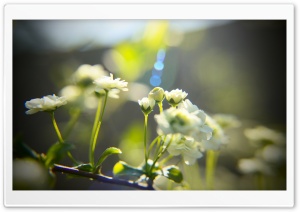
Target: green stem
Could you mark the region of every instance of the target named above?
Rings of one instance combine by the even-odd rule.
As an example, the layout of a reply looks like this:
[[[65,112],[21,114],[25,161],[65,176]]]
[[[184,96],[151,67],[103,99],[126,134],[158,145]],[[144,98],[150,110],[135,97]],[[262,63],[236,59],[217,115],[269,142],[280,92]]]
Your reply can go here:
[[[169,160],[173,158],[173,155],[168,155],[167,157],[162,160],[161,159],[160,165],[162,165],[169,161]]]
[[[265,188],[265,182],[264,175],[262,173],[258,173],[255,175],[256,181],[256,186],[258,190],[264,190]]]
[[[147,147],[147,129],[148,115],[144,114],[145,119],[144,120],[144,147],[145,161],[146,173],[148,169],[148,162]]]
[[[94,122],[92,133],[90,141],[90,148],[89,157],[91,165],[94,166],[95,161],[94,156],[97,140],[100,129],[106,104],[108,95],[108,91],[106,89],[105,91],[105,97],[103,106],[101,112],[101,108],[102,102],[100,98],[99,100],[97,110]]]
[[[81,112],[79,108],[73,108],[75,109],[71,109],[70,114],[71,112],[71,118],[66,127],[63,133],[65,139],[66,138],[70,135],[70,134],[72,130],[77,122]]]
[[[173,135],[172,137],[167,145],[157,156],[155,160],[154,160],[152,165],[149,171],[149,173],[152,173],[152,171],[156,163],[160,158],[166,151],[170,145],[173,139]]]
[[[163,106],[162,101],[160,102],[158,102],[158,104],[160,112],[161,114],[163,111]]]
[[[212,150],[208,150],[207,152],[206,159],[206,183],[207,189],[212,190],[214,189],[214,181],[215,169],[217,162],[218,153],[217,152]]]
[[[53,125],[57,135],[60,143],[64,143],[64,141],[61,134],[57,124],[54,116],[54,112],[52,112],[50,113]]]
[[[65,142],[64,141],[61,134],[57,124],[54,116],[54,112],[51,112],[50,114],[54,128],[58,137],[59,141],[61,144]],[[68,156],[72,161],[73,163],[77,165],[78,163],[74,158],[70,152],[68,150],[67,154]]]
[[[150,155],[151,151],[156,143],[160,140],[161,136],[157,136],[152,142],[149,147],[148,150],[148,158]]]

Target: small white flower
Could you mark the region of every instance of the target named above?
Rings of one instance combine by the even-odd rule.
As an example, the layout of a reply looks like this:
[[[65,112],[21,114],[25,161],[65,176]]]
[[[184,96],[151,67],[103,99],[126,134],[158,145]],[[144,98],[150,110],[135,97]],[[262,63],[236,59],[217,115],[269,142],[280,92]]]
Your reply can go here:
[[[194,114],[188,112],[186,109],[182,108],[178,109],[174,108],[170,108],[160,113],[162,114],[156,115],[154,117],[158,125],[158,129],[157,130],[158,134],[163,135],[180,133],[186,136],[191,136],[200,141],[203,139],[210,139],[212,131],[208,126],[204,125],[204,121],[200,118]]]
[[[156,87],[150,91],[148,95],[148,98],[152,98],[153,99],[157,102],[162,102],[165,97],[164,92],[164,90],[160,87]]]
[[[143,97],[140,101],[139,99],[138,102],[142,110],[145,114],[149,114],[153,109],[153,108],[155,105],[155,100],[151,98],[144,97],[144,99]]]
[[[188,165],[193,165],[197,159],[202,157],[203,155],[199,147],[199,143],[194,140],[193,138],[181,135],[182,134],[169,134],[168,136],[167,134],[165,141],[166,143],[171,142],[167,150],[170,154],[175,156],[180,155],[182,155],[184,162]]]
[[[110,74],[110,76],[104,76],[94,81],[94,83],[96,86],[95,91],[97,92],[101,92],[101,90],[111,91],[112,89],[116,89],[124,91],[128,91],[127,84],[129,83],[124,81],[125,80],[120,80],[120,78],[113,79],[113,74]]]
[[[94,81],[95,80],[103,76],[107,76],[108,74],[108,72],[104,70],[104,68],[100,65],[94,65],[92,66],[88,64],[84,64],[80,66],[79,67],[73,75],[73,80],[74,78],[75,83],[83,84],[84,85],[88,85]]]
[[[42,97],[44,98],[39,98],[33,99],[29,101],[26,101],[25,106],[25,107],[29,109],[30,110],[26,111],[26,114],[32,114],[36,113],[40,111],[45,111],[47,112],[56,110],[59,107],[66,104],[67,102],[65,97],[59,97],[54,94],[52,96],[50,95]]]
[[[165,91],[165,95],[167,100],[169,103],[170,104],[175,107],[176,106],[185,99],[184,98],[189,94],[185,92],[180,89],[175,89],[177,90],[173,90],[169,92],[167,91]]]
[[[82,89],[78,86],[73,85],[69,85],[65,87],[60,91],[60,95],[66,97],[66,98],[68,101],[69,102],[73,102],[77,100],[80,96],[82,93]]]

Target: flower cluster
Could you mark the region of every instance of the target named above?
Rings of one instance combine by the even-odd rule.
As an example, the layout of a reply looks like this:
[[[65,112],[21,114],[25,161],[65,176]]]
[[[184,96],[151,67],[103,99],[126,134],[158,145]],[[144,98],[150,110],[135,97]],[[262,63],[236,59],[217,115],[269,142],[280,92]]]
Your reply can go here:
[[[218,142],[218,147],[210,148],[209,145],[215,146],[212,140],[213,129],[207,124],[206,119],[207,115],[189,100],[188,99],[184,100],[188,94],[181,90],[177,89],[169,92],[158,87],[150,91],[149,95],[141,100],[139,102],[143,112],[148,114],[153,110],[155,103],[160,104],[165,98],[172,107],[169,108],[154,116],[154,118],[157,123],[157,134],[163,137],[165,147],[167,147],[167,151],[172,155],[181,155],[186,164],[191,165],[195,163],[195,161],[203,155],[202,151],[209,149],[216,149],[220,146]]]

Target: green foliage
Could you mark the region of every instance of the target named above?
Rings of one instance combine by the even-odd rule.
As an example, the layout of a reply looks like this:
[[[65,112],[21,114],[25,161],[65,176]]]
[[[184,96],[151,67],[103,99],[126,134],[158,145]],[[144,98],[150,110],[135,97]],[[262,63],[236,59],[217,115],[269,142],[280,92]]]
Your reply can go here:
[[[87,164],[81,164],[75,167],[73,168],[75,168],[82,171],[91,172],[93,171],[93,168],[91,164],[89,163]]]
[[[111,155],[116,154],[122,154],[122,151],[119,149],[115,147],[110,147],[108,148],[103,152],[98,161],[96,165],[96,170],[99,169],[99,168],[106,158]]]
[[[124,161],[120,161],[116,163],[113,168],[113,172],[114,176],[122,176],[126,175],[131,176],[140,176],[144,174],[144,172],[143,170],[139,168],[133,167],[129,165],[125,162]]]
[[[165,167],[161,170],[162,171],[157,173],[162,173],[163,176],[177,183],[178,183],[182,182],[183,178],[183,176],[180,170],[177,166],[172,165],[170,166]]]
[[[48,167],[52,166],[55,163],[59,162],[63,157],[67,155],[67,152],[73,148],[73,145],[68,143],[56,143],[50,147],[46,155],[45,165]]]

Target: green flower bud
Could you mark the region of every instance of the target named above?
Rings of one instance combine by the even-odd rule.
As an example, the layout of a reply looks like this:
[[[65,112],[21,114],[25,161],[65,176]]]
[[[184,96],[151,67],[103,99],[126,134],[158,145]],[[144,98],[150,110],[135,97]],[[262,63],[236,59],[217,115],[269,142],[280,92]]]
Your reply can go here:
[[[165,97],[164,90],[160,87],[156,87],[150,91],[148,95],[148,98],[154,99],[157,102],[162,102]]]

